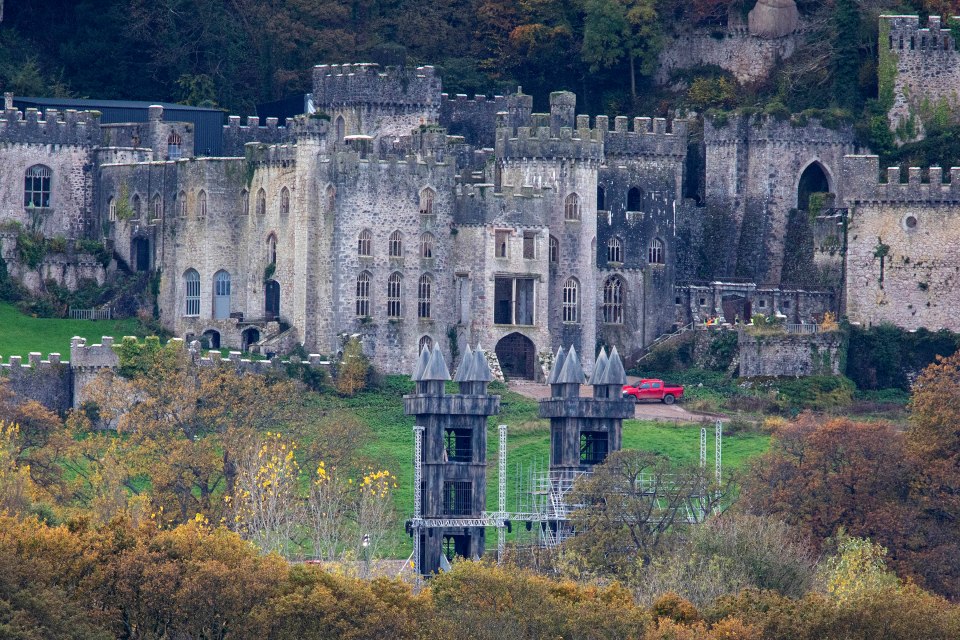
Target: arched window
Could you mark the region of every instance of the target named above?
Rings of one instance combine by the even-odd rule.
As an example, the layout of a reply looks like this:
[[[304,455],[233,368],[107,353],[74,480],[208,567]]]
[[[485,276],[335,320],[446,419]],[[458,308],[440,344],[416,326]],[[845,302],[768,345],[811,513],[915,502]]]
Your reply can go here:
[[[368,257],[372,256],[372,231],[365,229],[360,232],[358,239],[358,256],[363,257]]]
[[[108,219],[111,223],[117,221],[117,207],[115,199],[111,196],[108,201]]]
[[[664,264],[665,260],[664,251],[664,246],[662,241],[656,238],[655,238],[650,241],[648,248],[648,262],[651,264]]]
[[[633,187],[628,190],[627,205],[627,211],[641,211],[641,191],[638,187]]]
[[[262,188],[258,190],[257,197],[257,201],[256,210],[258,215],[266,215],[266,195],[265,190]]]
[[[290,210],[290,198],[289,191],[287,187],[282,187],[280,194],[280,214],[285,215],[289,214]]]
[[[402,257],[402,235],[400,231],[396,230],[390,235],[388,243],[389,255],[391,257]]]
[[[422,352],[425,349],[432,349],[433,343],[433,339],[427,335],[423,335],[419,341],[418,348],[418,354]]]
[[[230,317],[231,280],[230,275],[227,271],[220,270],[214,275],[214,294],[213,317],[216,319],[226,319]]]
[[[327,213],[331,213],[335,210],[336,193],[336,189],[332,185],[328,185],[325,191],[326,211]]]
[[[431,318],[431,312],[432,277],[428,274],[424,274],[419,278],[418,289],[418,318]]]
[[[132,199],[133,217],[136,219],[141,219],[142,209],[141,199],[138,194],[135,194]]]
[[[604,322],[610,324],[623,324],[624,290],[623,282],[618,276],[611,276],[605,281],[603,289],[603,298],[602,313]]]
[[[250,210],[250,206],[249,193],[245,188],[241,192],[241,200],[242,212],[245,216],[249,215]]]
[[[564,214],[565,220],[572,221],[577,221],[581,220],[581,212],[579,196],[575,193],[571,193],[565,198],[564,207]]]
[[[343,142],[345,135],[345,122],[343,116],[338,116],[335,123],[337,142]]]
[[[579,312],[579,282],[574,278],[570,278],[564,283],[562,295],[562,315],[564,323],[577,323],[580,321]]]
[[[199,316],[200,312],[200,277],[198,272],[193,269],[189,269],[184,273],[185,293],[185,316]]]
[[[271,233],[267,239],[267,245],[269,264],[277,265],[277,239],[275,234]]]
[[[371,277],[368,272],[361,272],[357,278],[356,293],[356,315],[359,317],[370,317],[370,287]]]
[[[180,217],[186,217],[188,208],[186,192],[180,191],[177,196],[177,207],[178,213]]]
[[[549,262],[552,264],[557,264],[559,261],[559,254],[560,250],[559,243],[558,239],[550,235],[549,242]]]
[[[616,236],[613,236],[608,239],[607,248],[607,262],[622,263],[623,261],[623,244],[620,238]]]
[[[597,210],[606,210],[605,195],[605,190],[602,186],[598,186],[597,191]]]
[[[198,217],[202,218],[206,216],[207,212],[207,195],[205,191],[201,190],[198,195],[197,210]]]
[[[157,220],[162,218],[163,211],[162,200],[161,196],[159,194],[155,194],[152,203],[153,219]]]
[[[182,156],[182,138],[175,132],[171,132],[167,139],[168,151],[168,159],[173,160],[180,159]]]
[[[51,183],[51,179],[52,173],[50,168],[43,165],[34,165],[25,171],[24,188],[24,207],[50,207]]]
[[[433,215],[434,211],[434,206],[435,192],[430,188],[424,188],[420,194],[420,204],[419,206],[420,214],[428,216]]]
[[[421,235],[420,242],[420,249],[421,258],[426,259],[430,259],[434,257],[434,245],[435,239],[432,233],[426,232]]]
[[[394,272],[389,277],[387,285],[387,316],[390,318],[398,318],[402,317],[402,275],[398,272]]]

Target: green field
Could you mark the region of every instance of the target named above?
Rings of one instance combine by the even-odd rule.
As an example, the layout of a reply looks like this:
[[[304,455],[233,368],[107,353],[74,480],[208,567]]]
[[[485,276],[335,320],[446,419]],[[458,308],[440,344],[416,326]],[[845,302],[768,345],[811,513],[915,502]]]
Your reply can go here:
[[[30,352],[40,352],[45,357],[52,352],[60,353],[65,361],[69,358],[70,342],[73,335],[87,338],[89,342],[99,342],[103,335],[114,336],[117,340],[126,335],[144,336],[140,323],[135,319],[129,319],[102,321],[38,318],[25,315],[14,306],[8,303],[0,303],[0,356],[5,360],[11,355],[20,355],[25,358]]]

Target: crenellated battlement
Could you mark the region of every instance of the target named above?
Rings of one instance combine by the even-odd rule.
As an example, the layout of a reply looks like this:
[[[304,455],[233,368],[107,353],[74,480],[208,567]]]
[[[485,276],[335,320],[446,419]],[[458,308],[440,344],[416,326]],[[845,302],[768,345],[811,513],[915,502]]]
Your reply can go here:
[[[22,356],[9,356],[7,363],[0,362],[0,377],[15,374],[18,369],[23,368],[35,370],[40,370],[51,367],[55,365],[70,365],[69,361],[61,361],[61,353],[49,353],[45,360],[42,353],[38,352],[30,352],[26,361],[23,360]]]
[[[602,136],[598,130],[584,129],[575,129],[565,126],[559,128],[559,135],[554,135],[549,124],[542,121],[543,114],[532,114],[534,126],[511,128],[499,128],[496,133],[496,157],[506,160],[514,159],[541,158],[572,159],[602,161],[604,148]]]
[[[484,183],[458,185],[455,190],[455,223],[459,226],[481,226],[489,224],[520,223],[527,224],[533,221],[541,221],[547,218],[547,209],[552,200],[546,197],[553,194],[553,190],[548,188],[538,188],[530,185],[516,186],[503,185],[498,191],[493,184]]]
[[[266,118],[265,124],[261,125],[259,117],[253,116],[248,116],[246,125],[241,125],[241,116],[232,115],[228,117],[228,124],[223,126],[224,155],[238,157],[243,156],[245,145],[252,142],[270,144],[277,144],[288,140],[289,134],[287,127],[279,126],[277,118]]]
[[[259,165],[280,166],[290,166],[294,164],[296,160],[296,146],[289,144],[270,145],[256,142],[251,142],[244,145],[244,155],[248,161]]]
[[[670,122],[662,118],[634,117],[632,130],[628,130],[628,118],[618,115],[614,120],[614,130],[608,130],[609,122],[605,116],[597,116],[595,129],[604,131],[604,150],[607,155],[629,156],[634,155],[675,156],[685,156],[687,151],[688,131],[688,122],[684,120],[675,120]]]
[[[948,28],[943,28],[941,16],[929,15],[926,27],[921,27],[919,15],[880,15],[882,33],[886,24],[889,28],[888,42],[880,44],[897,51],[899,55],[927,55],[953,53],[957,52],[957,44],[952,31]]]
[[[438,108],[441,101],[441,81],[433,66],[423,66],[415,68],[397,67],[382,68],[375,63],[358,63],[360,64],[320,65],[313,68],[313,101],[317,108],[360,105],[364,104]]]
[[[879,164],[879,157],[874,155],[848,155],[843,158],[844,198],[850,204],[869,202],[914,203],[951,203],[960,202],[960,167],[952,167],[945,176],[942,167],[930,167],[926,169],[918,167],[909,167],[904,177],[900,167],[887,167],[882,182]],[[905,176],[906,182],[902,181]]]
[[[38,109],[31,108],[23,112],[16,109],[5,109],[0,118],[0,142],[13,143],[63,145],[98,146],[101,140],[100,117],[99,112],[68,110],[62,112],[52,109],[46,109],[45,119],[41,119]]]

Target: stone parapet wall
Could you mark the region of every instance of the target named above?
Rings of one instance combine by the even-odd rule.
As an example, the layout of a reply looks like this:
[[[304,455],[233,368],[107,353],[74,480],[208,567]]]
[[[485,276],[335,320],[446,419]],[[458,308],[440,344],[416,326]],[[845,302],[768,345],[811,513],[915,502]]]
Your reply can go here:
[[[72,386],[73,378],[70,363],[61,361],[61,353],[50,353],[44,360],[41,353],[31,352],[26,362],[19,356],[10,356],[8,362],[0,364],[0,378],[4,379],[7,387],[22,401],[33,400],[54,411],[65,412],[72,407]]]
[[[868,203],[914,203],[927,204],[960,202],[960,167],[951,167],[946,174],[941,166],[928,168],[912,167],[907,168],[906,182],[902,181],[903,175],[900,167],[888,167],[884,175],[885,181],[880,182],[879,157],[874,155],[850,155],[843,158],[843,179],[846,186],[845,199],[849,204]]]
[[[766,78],[778,63],[791,57],[805,36],[800,32],[774,39],[766,39],[752,35],[745,29],[731,29],[724,32],[702,30],[683,34],[667,40],[659,57],[655,79],[658,84],[667,84],[676,72],[700,66],[715,65],[733,74],[740,83],[748,83]]]
[[[98,112],[67,110],[61,113],[54,109],[47,109],[41,121],[38,109],[30,108],[24,112],[14,109],[6,109],[0,113],[0,142],[10,143],[57,145],[72,145],[92,147],[100,144],[101,135],[100,116]]]
[[[840,375],[842,336],[839,332],[828,332],[813,334],[754,334],[747,330],[740,330],[738,338],[740,377],[794,377],[816,375]]]

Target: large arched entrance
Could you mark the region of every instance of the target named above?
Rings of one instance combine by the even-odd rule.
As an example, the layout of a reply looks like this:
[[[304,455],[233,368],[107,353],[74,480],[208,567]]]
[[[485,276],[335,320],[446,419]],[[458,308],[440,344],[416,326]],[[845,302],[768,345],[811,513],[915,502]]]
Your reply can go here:
[[[265,286],[265,314],[266,318],[271,320],[279,317],[280,305],[280,286],[278,282],[274,280],[269,280]]]
[[[504,375],[509,378],[535,379],[535,347],[532,341],[522,334],[514,332],[501,339],[496,346],[495,351]]]
[[[202,335],[201,343],[205,349],[206,348],[213,350],[217,350],[221,348],[221,337],[219,332],[212,329],[207,329]]]
[[[798,184],[797,193],[797,208],[801,210],[809,210],[811,193],[826,193],[830,192],[829,179],[822,165],[818,162],[812,162],[802,173]]]
[[[142,237],[137,237],[132,240],[131,251],[131,260],[134,271],[145,272],[150,270],[150,248],[149,239]]]

